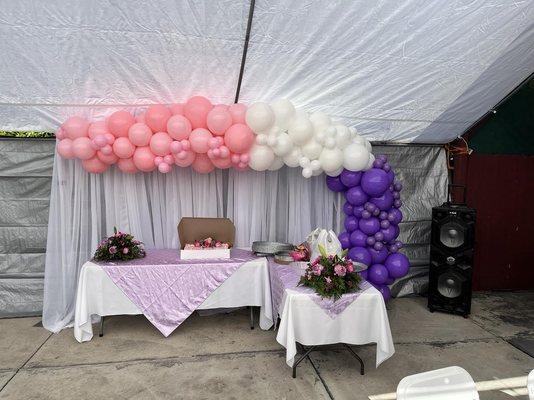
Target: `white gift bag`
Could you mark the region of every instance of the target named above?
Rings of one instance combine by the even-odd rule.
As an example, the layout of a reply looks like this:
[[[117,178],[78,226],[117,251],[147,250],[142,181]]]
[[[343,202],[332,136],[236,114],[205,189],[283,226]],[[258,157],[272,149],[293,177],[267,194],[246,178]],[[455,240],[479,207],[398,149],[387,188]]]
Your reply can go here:
[[[325,250],[327,255],[341,255],[342,251],[342,247],[340,242],[336,234],[331,230],[317,228],[308,235],[307,240],[311,253],[310,257],[311,261],[320,256],[319,245],[321,245]]]

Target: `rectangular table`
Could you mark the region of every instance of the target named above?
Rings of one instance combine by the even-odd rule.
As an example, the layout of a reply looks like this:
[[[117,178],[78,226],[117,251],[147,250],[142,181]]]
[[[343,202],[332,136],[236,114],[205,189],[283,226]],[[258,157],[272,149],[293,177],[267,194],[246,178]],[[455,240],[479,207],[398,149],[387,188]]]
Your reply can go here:
[[[74,332],[75,338],[80,342],[91,340],[93,335],[92,322],[92,316],[131,315],[143,314],[141,311],[111,279],[101,265],[88,261],[82,267],[80,274],[77,293]],[[269,329],[273,323],[268,264],[266,258],[256,258],[243,264],[216,289],[211,293],[197,309],[229,308],[247,306],[260,306],[260,327],[265,330]]]

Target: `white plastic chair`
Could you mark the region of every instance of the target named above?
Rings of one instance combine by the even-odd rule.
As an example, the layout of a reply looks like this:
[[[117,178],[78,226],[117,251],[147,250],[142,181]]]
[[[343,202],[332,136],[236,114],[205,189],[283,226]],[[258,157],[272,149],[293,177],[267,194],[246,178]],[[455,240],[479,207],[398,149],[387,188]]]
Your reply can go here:
[[[457,366],[450,367],[426,372],[405,377],[399,383],[396,394],[397,400],[448,400],[452,399],[459,400],[480,400],[475,383],[469,373],[462,368]]]
[[[532,370],[529,374],[527,380],[527,386],[529,398],[530,400],[534,400],[534,370]]]

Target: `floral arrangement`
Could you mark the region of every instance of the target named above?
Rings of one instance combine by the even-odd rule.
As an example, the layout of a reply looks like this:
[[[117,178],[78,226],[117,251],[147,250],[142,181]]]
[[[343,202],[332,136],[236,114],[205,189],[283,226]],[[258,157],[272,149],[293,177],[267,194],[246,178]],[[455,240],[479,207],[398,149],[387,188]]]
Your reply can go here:
[[[97,261],[129,260],[139,258],[145,257],[146,253],[143,246],[142,242],[135,240],[132,235],[118,231],[116,227],[114,227],[114,235],[102,241],[99,245],[95,252],[93,259]]]
[[[346,249],[340,256],[336,255],[327,255],[323,246],[319,245],[320,256],[311,262],[300,280],[298,284],[313,288],[322,298],[333,298],[334,301],[340,298],[343,294],[359,290],[359,284],[361,281],[361,277],[354,269],[353,262],[346,257]]]
[[[183,248],[189,250],[210,249],[214,248],[221,249],[228,249],[232,246],[228,243],[219,241],[209,237],[202,240],[195,240],[194,244],[186,244]]]
[[[310,261],[310,250],[307,243],[303,243],[297,246],[296,246],[294,250],[292,250],[289,254],[293,259],[294,261],[299,262],[305,262]]]

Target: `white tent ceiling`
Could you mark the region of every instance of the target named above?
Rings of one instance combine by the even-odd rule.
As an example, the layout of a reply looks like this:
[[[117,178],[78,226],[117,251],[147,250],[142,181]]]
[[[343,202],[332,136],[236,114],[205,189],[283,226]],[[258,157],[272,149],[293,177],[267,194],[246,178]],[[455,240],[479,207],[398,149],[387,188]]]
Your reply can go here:
[[[308,111],[321,110],[353,126],[371,140],[445,143],[460,134],[532,72],[534,64],[534,2],[515,0],[444,1],[440,0],[367,1],[363,0],[257,0],[240,99],[245,103],[287,97]],[[100,117],[125,106],[134,107],[158,102],[169,103],[180,101],[193,94],[202,94],[217,102],[231,103],[236,89],[249,7],[249,0],[196,1],[162,0],[153,2],[117,0],[79,1],[51,0],[45,2],[0,0],[0,129],[13,130],[35,129],[52,130],[68,116],[74,114]]]

